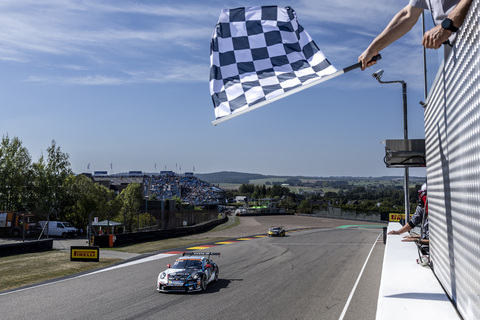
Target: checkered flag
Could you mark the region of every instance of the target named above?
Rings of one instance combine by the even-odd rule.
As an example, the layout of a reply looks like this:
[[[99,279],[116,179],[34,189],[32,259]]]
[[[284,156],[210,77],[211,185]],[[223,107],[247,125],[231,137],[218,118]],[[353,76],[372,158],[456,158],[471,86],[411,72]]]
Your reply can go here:
[[[295,11],[291,7],[263,6],[231,9],[226,9],[222,11],[212,37],[211,50],[210,90],[214,106],[216,119],[212,124],[217,124],[228,119],[284,97],[289,94],[302,90],[295,89],[317,81],[322,77],[333,74],[338,71],[329,62],[303,27],[298,23]]]

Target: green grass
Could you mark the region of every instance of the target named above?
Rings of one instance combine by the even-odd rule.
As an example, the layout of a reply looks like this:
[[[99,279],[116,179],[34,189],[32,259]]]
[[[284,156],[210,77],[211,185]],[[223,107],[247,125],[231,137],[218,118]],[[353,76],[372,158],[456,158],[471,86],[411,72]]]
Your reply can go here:
[[[119,259],[105,258],[100,258],[100,262],[88,262],[70,261],[70,256],[69,252],[54,250],[46,252],[23,254],[0,258],[0,291],[3,291],[49,280],[77,273],[107,266],[120,261]]]
[[[221,189],[226,190],[238,190],[238,189],[240,186],[240,184],[228,183],[219,183],[218,185]]]

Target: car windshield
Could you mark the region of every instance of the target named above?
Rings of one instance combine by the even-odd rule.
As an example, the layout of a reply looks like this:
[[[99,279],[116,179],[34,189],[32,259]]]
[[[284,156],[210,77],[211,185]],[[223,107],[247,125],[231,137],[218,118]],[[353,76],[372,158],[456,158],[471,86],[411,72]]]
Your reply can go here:
[[[66,222],[62,222],[65,227],[72,227],[72,225],[70,223]]]
[[[178,269],[199,269],[202,267],[202,263],[201,260],[195,259],[178,259],[180,260],[176,260],[173,266],[173,268]]]

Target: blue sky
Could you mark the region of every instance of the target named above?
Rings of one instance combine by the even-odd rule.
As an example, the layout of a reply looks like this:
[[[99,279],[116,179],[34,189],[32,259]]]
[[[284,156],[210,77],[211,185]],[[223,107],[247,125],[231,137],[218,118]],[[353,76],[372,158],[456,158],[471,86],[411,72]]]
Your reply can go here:
[[[364,0],[326,1],[193,1],[126,1],[2,0],[0,4],[0,134],[20,138],[35,162],[54,138],[63,152],[69,153],[73,171],[77,173],[100,170],[119,172],[133,170],[151,171],[168,170],[202,173],[232,171],[278,175],[353,176],[403,175],[403,169],[387,169],[383,163],[384,149],[383,140],[404,138],[401,85],[381,85],[370,75],[379,68],[385,69],[383,80],[405,80],[408,84],[409,138],[424,138],[423,110],[417,102],[424,101],[421,36],[421,25],[417,24],[409,34],[382,52],[382,61],[363,72],[356,70],[216,126],[212,125],[214,113],[209,91],[209,48],[211,35],[221,9],[258,5],[292,6],[300,22],[334,66],[340,69],[353,64],[372,40],[407,2],[390,0],[375,2]],[[429,51],[433,75],[436,70],[437,52]],[[411,175],[425,176],[425,169],[411,169]]]

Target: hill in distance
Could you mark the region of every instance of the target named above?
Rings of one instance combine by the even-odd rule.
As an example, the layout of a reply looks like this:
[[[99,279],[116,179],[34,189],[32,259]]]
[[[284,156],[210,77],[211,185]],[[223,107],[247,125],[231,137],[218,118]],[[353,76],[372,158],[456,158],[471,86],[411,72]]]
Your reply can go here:
[[[394,181],[403,180],[403,176],[393,176],[371,177],[357,177],[345,176],[325,177],[303,176],[283,176],[267,175],[251,173],[246,173],[230,171],[220,171],[222,172],[208,173],[196,173],[195,176],[200,179],[213,184],[225,183],[234,184],[248,184],[255,180],[273,179],[278,180],[298,179],[303,180],[330,180],[367,181],[377,180],[386,181]],[[425,181],[425,177],[414,177],[410,176],[409,178],[410,184],[421,184]]]

